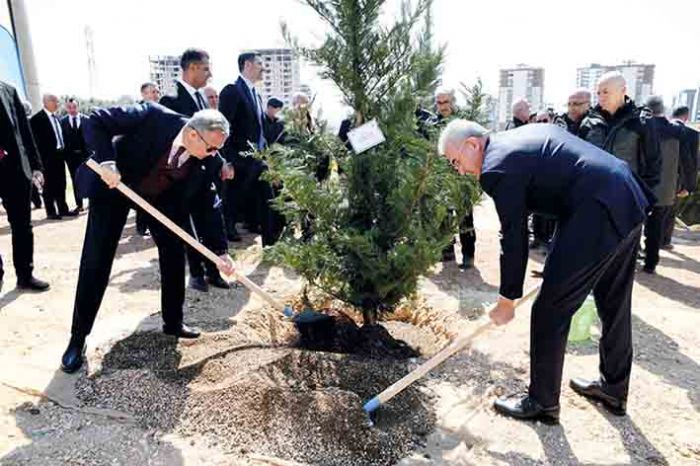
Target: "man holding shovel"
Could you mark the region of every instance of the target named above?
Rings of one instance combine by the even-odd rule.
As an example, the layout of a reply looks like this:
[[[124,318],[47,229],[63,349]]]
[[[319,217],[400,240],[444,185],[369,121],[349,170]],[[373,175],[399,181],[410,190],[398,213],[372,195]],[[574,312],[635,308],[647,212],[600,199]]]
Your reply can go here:
[[[497,325],[504,325],[514,318],[514,301],[521,296],[528,255],[527,212],[541,213],[555,218],[559,226],[545,264],[541,289],[532,307],[530,352],[531,372],[529,392],[525,395],[496,400],[495,409],[502,414],[519,419],[534,419],[549,423],[558,423],[560,386],[567,336],[572,316],[592,290],[603,327],[600,345],[600,379],[595,381],[571,380],[571,387],[583,396],[600,401],[613,414],[624,415],[632,361],[631,322],[631,299],[637,251],[642,225],[654,200],[653,195],[624,162],[554,125],[531,125],[492,135],[477,123],[456,119],[442,131],[438,149],[461,175],[471,174],[479,180],[485,192],[493,198],[501,224],[501,278],[499,302],[489,316]]]
[[[77,286],[70,343],[62,359],[61,367],[66,373],[76,372],[82,365],[85,340],[91,330],[107,286],[115,252],[132,203],[114,189],[123,181],[178,225],[185,225],[191,202],[211,178],[204,160],[218,151],[229,136],[229,123],[217,110],[201,110],[188,119],[157,104],[145,103],[130,106],[96,110],[84,124],[84,132],[87,145],[93,152],[92,158],[102,166],[102,181],[90,170],[82,166],[77,185],[90,200],[90,208]],[[180,338],[198,338],[199,332],[183,324],[183,308],[185,292],[185,250],[183,242],[163,225],[153,221],[151,232],[158,248],[161,277],[161,310],[164,322],[163,332]],[[212,210],[209,220],[214,251],[222,260],[217,266],[226,275],[233,273],[233,263],[227,252],[227,243],[221,218]]]

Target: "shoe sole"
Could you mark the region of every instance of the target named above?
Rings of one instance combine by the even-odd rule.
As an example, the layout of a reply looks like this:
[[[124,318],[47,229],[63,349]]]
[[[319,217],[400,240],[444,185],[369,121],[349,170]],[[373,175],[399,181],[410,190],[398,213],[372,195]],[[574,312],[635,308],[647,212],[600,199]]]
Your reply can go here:
[[[626,410],[625,410],[612,406],[609,401],[604,398],[591,394],[576,388],[572,385],[569,387],[577,394],[585,398],[590,401],[599,403],[610,413],[616,416],[626,416]]]
[[[541,422],[547,425],[559,425],[559,417],[555,418],[549,415],[542,413],[536,416],[530,417],[519,416],[512,413],[508,411],[503,410],[495,405],[494,410],[501,416],[513,419],[524,421]]]

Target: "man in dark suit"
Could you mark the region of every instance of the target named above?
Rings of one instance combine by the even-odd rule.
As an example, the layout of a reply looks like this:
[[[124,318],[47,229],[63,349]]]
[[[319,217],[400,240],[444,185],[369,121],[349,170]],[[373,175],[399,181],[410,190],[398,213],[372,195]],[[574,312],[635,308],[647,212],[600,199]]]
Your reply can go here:
[[[39,185],[43,184],[42,166],[25,111],[16,89],[0,80],[0,197],[5,208],[12,233],[13,260],[16,273],[18,289],[41,291],[49,290],[49,284],[33,277],[33,235],[31,221],[31,189],[33,182]],[[3,280],[4,272],[0,258],[0,287]]]
[[[115,253],[131,204],[124,196],[112,189],[122,180],[180,226],[186,226],[190,204],[198,199],[198,193],[209,185],[210,175],[205,161],[221,147],[229,134],[229,124],[216,110],[203,110],[189,119],[156,104],[146,104],[95,110],[84,124],[85,138],[95,160],[104,167],[103,184],[89,169],[83,168],[79,176],[79,186],[89,197],[91,202],[77,285],[71,339],[62,359],[62,370],[73,373],[82,365],[85,340],[92,328],[107,286]],[[196,338],[200,333],[183,324],[185,258],[183,242],[158,222],[151,222],[151,232],[158,248],[161,276],[161,310],[164,322],[163,333],[182,338]],[[232,262],[228,254],[221,218],[214,215],[212,207],[208,220],[211,224],[207,231],[213,232],[214,251],[222,258],[221,268],[224,273],[233,273]]]
[[[631,321],[631,300],[636,258],[642,225],[655,197],[626,163],[554,125],[530,125],[489,136],[487,130],[472,121],[456,120],[448,125],[441,135],[439,149],[461,175],[471,174],[477,177],[485,192],[493,198],[501,224],[501,280],[499,301],[490,318],[500,326],[514,318],[514,301],[521,296],[528,255],[527,236],[527,212],[540,212],[554,217],[559,225],[545,264],[541,289],[532,307],[531,328],[531,376],[529,393],[521,397],[497,400],[494,408],[502,414],[520,419],[537,419],[549,423],[558,423],[560,386],[567,336],[572,316],[592,290],[602,324],[600,344],[600,381],[571,380],[571,387],[581,395],[601,401],[608,410],[617,415],[625,414],[632,359]]]
[[[672,119],[674,124],[681,127],[682,131],[682,135],[680,143],[680,178],[678,198],[684,198],[696,191],[697,187],[698,165],[700,162],[700,132],[697,130],[687,125],[690,115],[690,109],[686,105],[675,108],[672,114]],[[674,214],[668,216],[664,225],[662,235],[662,249],[672,250],[673,246],[671,242],[675,225],[675,205],[674,208]]]
[[[223,152],[226,159],[234,165],[236,176],[229,184],[226,199],[227,205],[226,209],[227,223],[230,227],[229,234],[236,236],[235,222],[244,220],[254,228],[259,225],[261,229],[263,246],[274,244],[278,233],[270,209],[269,200],[274,197],[274,192],[270,184],[259,177],[266,169],[263,162],[249,155],[254,149],[262,151],[266,146],[263,105],[255,84],[263,78],[263,64],[259,53],[242,53],[238,58],[238,64],[240,75],[237,81],[224,87],[220,94],[219,109],[227,118],[232,128],[232,135],[227,142]]]
[[[203,90],[211,76],[208,54],[204,50],[194,49],[188,49],[182,55],[180,64],[182,72],[181,79],[176,81],[177,94],[173,96],[167,95],[162,97],[160,103],[171,110],[186,116],[191,116],[198,111],[209,108],[203,95]],[[220,172],[222,177],[228,177],[230,167],[226,167],[222,158],[217,154],[204,162],[209,165],[208,170],[213,176],[208,186],[201,191],[199,201],[192,204],[188,231],[208,247],[212,246],[204,240],[210,236],[206,231],[207,225],[206,218],[210,209],[214,207],[218,215],[222,215],[215,185],[218,181]],[[227,289],[231,286],[222,278],[214,264],[207,260],[192,248],[187,247],[187,257],[190,274],[190,288],[207,293],[209,284],[219,288]]]
[[[43,96],[43,108],[30,119],[31,127],[43,164],[45,181],[43,193],[45,207],[48,219],[59,220],[64,216],[72,217],[78,215],[77,210],[70,211],[65,198],[66,187],[65,166],[65,140],[57,113],[58,109],[58,99],[55,95],[47,94]]]
[[[88,156],[82,131],[82,125],[87,116],[79,112],[79,102],[74,98],[69,98],[65,104],[67,115],[61,119],[61,127],[64,139],[65,147],[65,158],[73,184],[73,189],[76,205],[79,212],[84,210],[83,199],[79,197],[76,187],[76,174],[78,169],[87,158]]]

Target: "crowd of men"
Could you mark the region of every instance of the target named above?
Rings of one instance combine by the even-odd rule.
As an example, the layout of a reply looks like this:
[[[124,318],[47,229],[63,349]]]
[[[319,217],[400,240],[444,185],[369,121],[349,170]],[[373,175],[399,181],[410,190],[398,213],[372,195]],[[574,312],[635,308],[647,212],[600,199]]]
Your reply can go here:
[[[181,56],[181,74],[174,95],[162,95],[154,82],[141,85],[141,101],[134,105],[95,110],[89,117],[81,113],[77,99],[65,100],[65,116],[59,117],[59,99],[51,93],[43,96],[43,108],[30,118],[15,89],[3,83],[0,87],[2,127],[0,143],[0,191],[12,230],[13,252],[18,288],[41,291],[50,285],[33,276],[33,240],[29,208],[42,202],[48,219],[57,221],[76,216],[85,209],[84,198],[91,198],[75,301],[72,335],[61,365],[66,372],[74,372],[82,365],[85,340],[92,328],[108,282],[114,256],[129,210],[136,207],[112,191],[122,179],[221,258],[221,263],[214,264],[176,238],[138,208],[135,222],[139,235],[152,236],[159,251],[162,287],[161,306],[165,332],[183,338],[196,338],[200,332],[183,324],[185,257],[189,268],[189,287],[202,292],[231,286],[220,273],[232,271],[227,243],[241,241],[239,227],[260,235],[264,248],[277,242],[285,221],[269,203],[280,191],[262,176],[268,167],[251,153],[285,141],[285,126],[279,115],[284,103],[273,97],[264,105],[256,86],[263,76],[265,66],[257,53],[242,53],[238,58],[239,78],[218,91],[208,84],[213,72],[207,51],[189,48]],[[639,182],[653,191],[657,201],[645,223],[645,271],[653,274],[659,261],[659,248],[671,247],[675,201],[696,189],[698,132],[686,126],[688,108],[676,108],[668,119],[662,99],[654,95],[640,107],[627,96],[625,79],[620,73],[607,73],[598,84],[598,105],[592,106],[591,92],[579,89],[569,96],[567,113],[558,116],[547,110],[533,114],[526,100],[516,100],[512,108],[513,117],[505,129],[509,131],[536,124],[558,126],[625,162]],[[436,91],[433,111],[417,110],[419,132],[428,125],[443,130],[460,116],[453,90],[443,88]],[[530,248],[549,247],[558,233],[558,216],[532,211]],[[476,239],[473,216],[470,212],[460,222],[461,268],[473,268]],[[304,112],[308,132],[316,131],[307,95],[295,95],[291,106]],[[339,136],[346,143],[348,130],[363,123],[360,114],[342,123]],[[90,156],[103,166],[102,182],[82,164]],[[73,210],[67,205],[66,167],[73,182]],[[443,261],[455,261],[455,243],[444,250]]]
[[[654,273],[659,260],[659,249],[672,249],[671,239],[675,220],[674,206],[679,198],[686,197],[696,189],[698,168],[698,131],[687,125],[690,114],[689,107],[679,106],[668,115],[662,97],[652,96],[639,106],[627,94],[625,77],[620,73],[612,72],[601,77],[597,88],[598,105],[592,106],[592,93],[586,89],[577,89],[568,97],[567,112],[557,116],[551,108],[533,112],[525,99],[516,99],[512,105],[512,119],[505,124],[506,131],[537,123],[554,124],[626,162],[635,174],[654,190],[657,201],[645,225],[644,263],[643,272]],[[435,93],[434,114],[422,109],[418,116],[421,121],[431,123],[440,128],[461,115],[453,89],[441,88]],[[534,213],[530,217],[530,248],[547,252],[556,231],[556,221],[550,216]],[[460,238],[462,254],[461,268],[473,267],[475,239],[472,214],[468,214],[460,226]],[[443,252],[443,261],[454,261],[455,253],[452,245]]]

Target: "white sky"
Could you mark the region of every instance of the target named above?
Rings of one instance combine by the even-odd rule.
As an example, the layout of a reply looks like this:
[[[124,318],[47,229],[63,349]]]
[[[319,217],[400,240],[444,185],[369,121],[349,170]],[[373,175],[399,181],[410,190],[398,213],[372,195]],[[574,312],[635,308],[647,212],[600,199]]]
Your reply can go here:
[[[436,39],[448,45],[444,83],[456,87],[460,81],[470,83],[481,75],[488,92],[497,95],[499,68],[524,63],[545,68],[545,101],[560,105],[575,86],[576,68],[592,63],[615,64],[627,59],[656,64],[655,91],[669,99],[682,88],[700,86],[700,0],[588,0],[575,2],[570,0],[435,0],[434,17]],[[36,59],[43,91],[87,96],[89,92],[84,28],[88,24],[93,30],[98,79],[97,96],[108,97],[138,94],[138,86],[148,78],[148,55],[177,54],[189,46],[202,47],[211,53],[214,77],[211,83],[220,88],[237,77],[235,58],[242,49],[285,46],[278,25],[284,19],[306,44],[321,40],[324,27],[310,9],[297,0],[25,0],[29,12]],[[302,68],[302,79],[314,89],[328,119],[334,121],[344,116],[336,94],[331,86],[320,83],[310,68]]]

